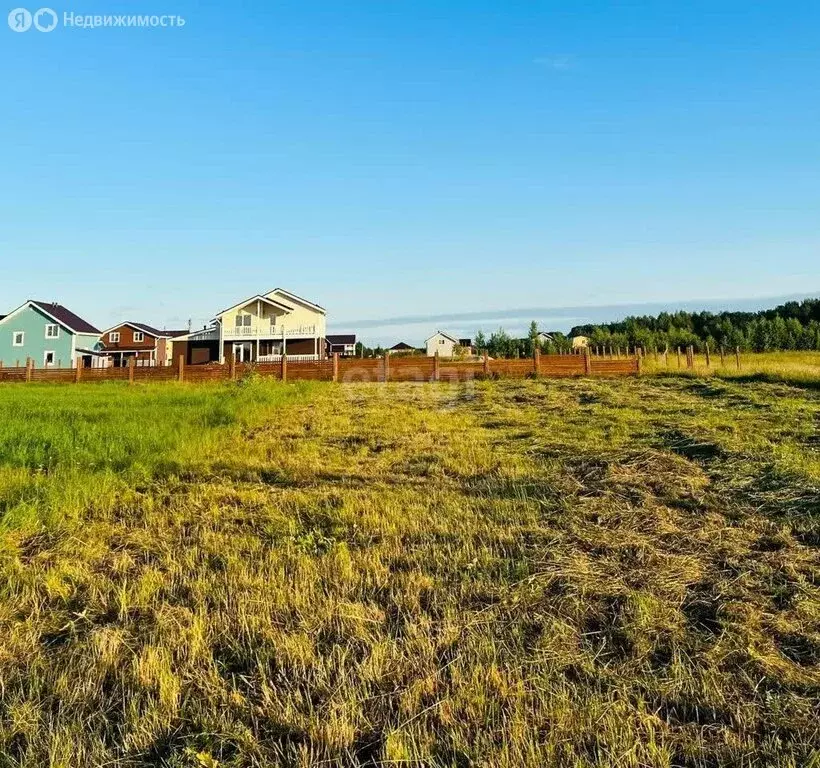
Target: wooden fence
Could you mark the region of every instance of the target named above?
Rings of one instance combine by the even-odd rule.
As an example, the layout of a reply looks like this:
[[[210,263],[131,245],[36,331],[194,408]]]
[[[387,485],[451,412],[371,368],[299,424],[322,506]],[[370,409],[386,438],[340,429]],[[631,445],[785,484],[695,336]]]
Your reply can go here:
[[[545,355],[537,353],[531,359],[485,359],[476,361],[453,361],[430,357],[420,357],[342,358],[335,354],[331,359],[316,361],[291,361],[286,357],[275,363],[244,364],[229,360],[224,364],[186,365],[181,357],[174,366],[146,367],[135,366],[132,360],[127,368],[36,368],[31,360],[24,367],[0,367],[0,382],[33,383],[37,382],[74,383],[112,381],[143,383],[164,381],[209,382],[236,380],[252,374],[284,381],[311,380],[347,383],[360,382],[457,382],[491,378],[561,377],[582,376],[614,376],[639,374],[641,366],[640,357],[617,359],[596,358],[592,354],[572,355]]]

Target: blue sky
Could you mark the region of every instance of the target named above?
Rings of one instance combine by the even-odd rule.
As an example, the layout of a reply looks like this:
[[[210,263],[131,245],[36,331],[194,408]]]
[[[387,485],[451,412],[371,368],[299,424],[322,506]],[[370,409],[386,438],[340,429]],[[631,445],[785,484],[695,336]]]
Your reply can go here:
[[[581,314],[553,308],[654,302],[673,307],[688,299],[740,299],[820,292],[820,45],[820,5],[816,2],[427,2],[248,2],[216,4],[54,4],[56,12],[82,14],[179,14],[187,23],[176,29],[57,29],[50,33],[0,31],[0,145],[4,149],[0,172],[0,308],[13,308],[29,297],[60,301],[103,327],[126,318],[170,326],[204,323],[215,311],[244,296],[281,285],[325,305],[334,330],[357,330],[374,342],[409,333],[415,343],[450,315],[466,315],[463,330],[490,329],[527,307],[547,326]],[[381,319],[414,317],[404,325]]]

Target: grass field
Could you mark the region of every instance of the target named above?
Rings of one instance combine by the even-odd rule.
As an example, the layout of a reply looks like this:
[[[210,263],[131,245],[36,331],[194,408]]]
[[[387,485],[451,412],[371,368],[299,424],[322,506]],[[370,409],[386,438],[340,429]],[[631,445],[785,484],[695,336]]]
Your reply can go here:
[[[0,766],[66,766],[501,766],[820,766],[820,391],[810,384],[646,375],[638,379],[485,381],[464,385],[283,385],[256,381],[230,386],[0,386]]]
[[[680,368],[675,352],[670,352],[667,356],[648,354],[644,361],[644,370],[648,373],[670,373],[676,376],[682,372],[697,376],[713,376],[741,381],[766,381],[774,383],[791,383],[801,386],[814,386],[820,388],[820,352],[794,352],[740,353],[740,367],[734,353],[727,350],[722,360],[719,353],[711,353],[708,367],[705,354],[694,355],[694,370],[686,372],[685,354],[681,353]]]

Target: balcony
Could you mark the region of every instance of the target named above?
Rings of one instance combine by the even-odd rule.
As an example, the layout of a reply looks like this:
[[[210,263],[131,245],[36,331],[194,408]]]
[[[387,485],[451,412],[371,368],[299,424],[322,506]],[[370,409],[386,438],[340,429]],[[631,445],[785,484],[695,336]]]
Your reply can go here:
[[[309,362],[322,360],[319,355],[303,354],[298,355],[286,355],[289,362]],[[282,354],[273,354],[271,355],[260,355],[255,361],[259,363],[277,363],[282,361]]]
[[[305,325],[290,327],[279,325],[259,325],[226,327],[223,332],[224,340],[259,339],[281,339],[295,337],[316,337],[317,325]]]

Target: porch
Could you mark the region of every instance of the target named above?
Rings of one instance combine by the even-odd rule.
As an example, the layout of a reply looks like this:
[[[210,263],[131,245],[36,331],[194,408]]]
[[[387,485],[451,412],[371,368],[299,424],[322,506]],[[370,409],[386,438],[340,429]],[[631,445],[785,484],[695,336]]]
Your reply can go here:
[[[312,361],[324,359],[325,346],[323,340],[317,337],[311,338],[290,338],[286,337],[280,340],[268,338],[243,341],[225,340],[223,347],[223,355],[225,360],[232,356],[239,363],[272,363],[281,361],[284,353],[289,360],[300,361]]]

